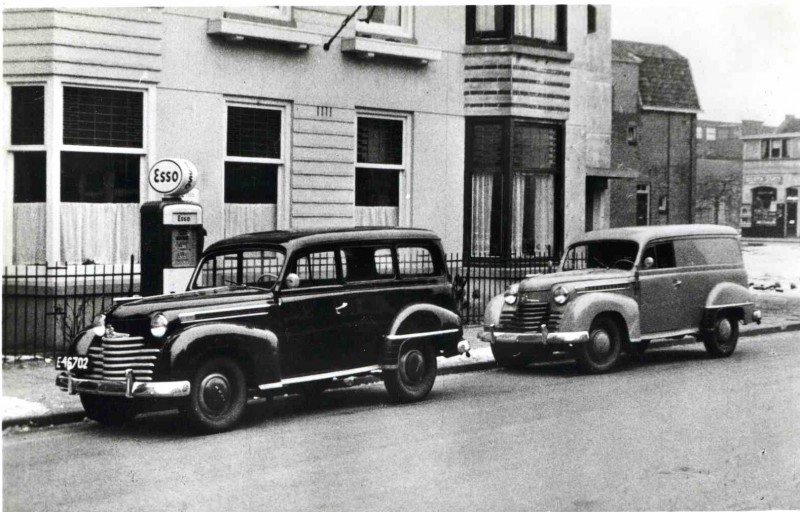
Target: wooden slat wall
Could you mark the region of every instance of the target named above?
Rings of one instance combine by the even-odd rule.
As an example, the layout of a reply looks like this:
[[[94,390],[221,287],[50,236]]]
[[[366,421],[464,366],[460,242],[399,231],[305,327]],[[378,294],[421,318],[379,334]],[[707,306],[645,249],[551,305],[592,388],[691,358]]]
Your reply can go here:
[[[352,226],[354,213],[354,180],[355,114],[354,110],[323,106],[294,104],[292,143],[291,214],[293,227],[302,228],[325,226]]]
[[[133,7],[113,9],[15,9],[4,11],[4,73],[8,76],[31,76],[47,74],[57,74],[108,79],[135,80],[150,83],[158,82],[161,65],[161,10],[156,8]]]

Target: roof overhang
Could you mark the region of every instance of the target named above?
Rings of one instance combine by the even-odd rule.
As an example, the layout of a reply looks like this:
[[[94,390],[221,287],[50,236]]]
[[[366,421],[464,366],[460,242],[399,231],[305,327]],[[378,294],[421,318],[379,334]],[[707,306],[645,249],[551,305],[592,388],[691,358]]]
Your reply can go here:
[[[750,135],[740,137],[743,140],[751,140],[772,139],[795,138],[800,138],[800,132],[792,132],[788,133],[769,133]]]

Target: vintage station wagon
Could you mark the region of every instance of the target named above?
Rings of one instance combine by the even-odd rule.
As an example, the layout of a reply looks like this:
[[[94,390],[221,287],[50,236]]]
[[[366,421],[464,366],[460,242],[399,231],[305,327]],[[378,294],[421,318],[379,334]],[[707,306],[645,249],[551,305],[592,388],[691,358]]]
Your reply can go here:
[[[140,298],[118,305],[95,319],[94,324],[75,339],[65,360],[70,369],[57,377],[57,385],[80,397],[89,418],[108,424],[120,423],[132,417],[145,402],[179,407],[193,426],[208,433],[230,429],[240,420],[248,397],[281,393],[319,394],[336,379],[373,372],[381,374],[389,395],[399,403],[425,399],[435,382],[438,355],[452,356],[468,352],[456,306],[457,292],[447,271],[438,236],[426,230],[365,228],[309,232],[277,231],[242,235],[214,243],[203,253],[185,293]]]
[[[581,370],[594,373],[612,370],[624,350],[642,353],[652,340],[682,337],[692,335],[703,341],[708,352],[714,357],[727,357],[735,351],[739,332],[739,323],[760,322],[761,314],[754,306],[742,260],[737,231],[731,228],[712,225],[673,225],[654,227],[630,227],[589,232],[569,246],[556,273],[531,276],[491,300],[485,312],[484,331],[478,336],[490,343],[496,361],[504,367],[521,367],[555,352],[572,352]]]

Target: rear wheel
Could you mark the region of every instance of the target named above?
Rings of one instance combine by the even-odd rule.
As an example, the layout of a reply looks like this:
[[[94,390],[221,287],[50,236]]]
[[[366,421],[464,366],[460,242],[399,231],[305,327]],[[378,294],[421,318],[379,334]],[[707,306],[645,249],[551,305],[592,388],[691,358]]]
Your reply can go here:
[[[714,326],[710,331],[703,333],[702,337],[704,345],[708,353],[714,357],[727,357],[734,353],[738,341],[739,333],[739,327],[738,320],[731,315],[720,312],[715,320]]]
[[[419,401],[425,398],[433,387],[437,372],[437,361],[434,349],[430,341],[418,340],[407,340],[401,345],[398,356],[398,368],[393,370],[383,370],[382,376],[387,391],[392,399],[400,403],[406,403]]]
[[[225,431],[234,427],[240,420],[244,412],[247,398],[246,380],[243,372],[238,364],[230,359],[222,357],[216,357],[207,360],[200,365],[192,378],[190,394],[185,410],[186,417],[193,428],[204,433],[213,433]]]
[[[128,422],[134,418],[137,413],[134,402],[130,399],[119,397],[111,397],[86,394],[80,394],[80,400],[88,418],[98,422],[106,426],[119,426]]]
[[[619,327],[615,321],[608,317],[600,317],[593,322],[590,332],[588,341],[580,345],[576,352],[576,362],[580,370],[587,373],[601,373],[609,371],[616,365],[620,355],[622,344],[622,339]]]
[[[529,357],[521,354],[513,347],[502,346],[495,343],[491,345],[492,354],[498,366],[508,369],[521,369],[529,365],[533,360]]]

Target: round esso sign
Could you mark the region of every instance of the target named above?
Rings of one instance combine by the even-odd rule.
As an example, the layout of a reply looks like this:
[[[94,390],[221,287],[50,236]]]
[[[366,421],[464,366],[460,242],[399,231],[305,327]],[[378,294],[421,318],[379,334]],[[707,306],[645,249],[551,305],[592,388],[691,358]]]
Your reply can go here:
[[[151,168],[149,174],[149,184],[155,191],[165,195],[176,196],[180,196],[185,194],[192,190],[196,185],[198,175],[196,167],[189,161],[185,159],[162,159],[154,164]]]

